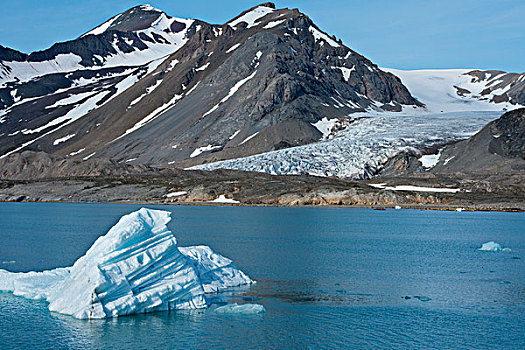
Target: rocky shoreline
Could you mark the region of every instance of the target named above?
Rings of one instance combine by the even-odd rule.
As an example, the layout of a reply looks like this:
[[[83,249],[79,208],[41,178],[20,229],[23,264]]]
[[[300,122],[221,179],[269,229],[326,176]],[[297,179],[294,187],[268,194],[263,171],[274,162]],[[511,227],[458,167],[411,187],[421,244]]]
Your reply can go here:
[[[199,205],[287,206],[338,207],[365,207],[379,209],[396,208],[446,210],[507,211],[525,211],[525,187],[521,182],[506,184],[497,184],[482,180],[476,181],[462,181],[451,178],[398,178],[378,178],[366,181],[351,181],[342,179],[307,176],[274,176],[266,174],[224,170],[210,172],[196,171],[182,171],[176,176],[146,176],[142,175],[81,177],[29,180],[0,180],[0,202],[56,202],[79,203],[113,203]],[[429,188],[446,192],[436,192],[424,191]],[[408,190],[396,190],[404,187],[408,186]]]

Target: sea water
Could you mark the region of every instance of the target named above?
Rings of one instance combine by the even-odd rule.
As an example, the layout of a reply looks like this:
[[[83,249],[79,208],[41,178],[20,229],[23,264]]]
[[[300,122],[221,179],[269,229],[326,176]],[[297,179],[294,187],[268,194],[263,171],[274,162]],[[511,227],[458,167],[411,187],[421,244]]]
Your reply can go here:
[[[181,246],[204,244],[232,259],[235,265],[257,281],[255,285],[212,296],[213,305],[210,309],[187,312],[161,312],[102,320],[87,321],[49,312],[44,301],[27,300],[8,293],[0,293],[0,348],[104,349],[233,349],[270,348],[300,349],[337,348],[451,348],[456,349],[525,348],[525,213],[398,210],[375,211],[370,209],[189,206],[148,206],[172,211],[172,221],[169,226]],[[37,271],[71,265],[123,215],[141,207],[140,205],[97,204],[0,203],[0,268],[12,271]],[[267,312],[251,314],[220,313],[214,309],[226,304],[262,304]],[[484,252],[477,249],[490,240],[510,248],[512,252]]]

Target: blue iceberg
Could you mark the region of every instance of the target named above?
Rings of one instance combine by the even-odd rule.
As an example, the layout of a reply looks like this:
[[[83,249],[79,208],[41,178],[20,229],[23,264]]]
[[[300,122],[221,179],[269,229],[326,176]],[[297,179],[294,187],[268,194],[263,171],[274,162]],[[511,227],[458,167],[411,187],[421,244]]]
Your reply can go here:
[[[216,253],[206,246],[179,248],[175,238],[166,225],[171,220],[170,212],[143,208],[137,211],[124,216],[105,235],[98,238],[87,252],[70,267],[40,272],[15,273],[0,269],[0,290],[31,299],[43,299],[49,301],[49,310],[73,316],[80,319],[103,318],[166,310],[206,308],[209,304],[205,293],[222,291],[227,288],[254,283],[249,277],[233,265],[231,260]]]

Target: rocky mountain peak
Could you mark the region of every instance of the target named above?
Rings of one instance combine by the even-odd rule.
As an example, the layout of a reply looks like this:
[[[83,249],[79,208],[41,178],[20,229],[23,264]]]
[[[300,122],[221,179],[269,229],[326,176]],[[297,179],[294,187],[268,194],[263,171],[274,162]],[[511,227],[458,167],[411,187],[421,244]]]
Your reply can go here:
[[[381,68],[317,26],[311,18],[296,9],[277,9],[273,3],[264,3],[245,11],[222,25],[214,25],[197,20],[174,18],[148,5],[137,6],[115,16],[79,38],[66,43],[60,43],[45,51],[31,54],[23,63],[0,61],[0,83],[3,74],[4,87],[0,87],[0,144],[0,157],[26,150],[41,152],[82,162],[97,159],[107,159],[122,164],[187,167],[307,145],[327,140],[329,136],[353,122],[354,113],[372,113],[417,111],[422,107],[397,76]],[[493,72],[487,82],[497,95],[499,75]],[[459,91],[464,94],[484,95],[469,87]],[[522,84],[521,77],[513,76],[509,83]],[[0,48],[0,57],[14,54]],[[476,76],[461,77],[468,82]]]
[[[137,32],[144,31],[148,29],[155,29],[163,31],[167,33],[176,33],[186,28],[186,24],[182,21],[169,16],[164,12],[151,6],[146,4],[133,7],[124,12],[117,15],[111,18],[107,21],[81,36],[82,37],[90,35],[97,35],[105,33],[109,31],[128,32]]]

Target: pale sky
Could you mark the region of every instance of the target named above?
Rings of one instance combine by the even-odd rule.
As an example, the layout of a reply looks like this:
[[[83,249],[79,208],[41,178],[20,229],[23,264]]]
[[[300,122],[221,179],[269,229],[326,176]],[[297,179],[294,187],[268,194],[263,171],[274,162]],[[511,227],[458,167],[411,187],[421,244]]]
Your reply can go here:
[[[402,69],[447,68],[465,68],[498,69],[517,72],[525,72],[525,2],[521,0],[447,0],[433,1],[397,0],[370,0],[366,1],[346,0],[292,0],[288,1],[275,1],[278,7],[298,8],[316,22],[321,29],[342,39],[346,45],[364,55],[380,66]],[[41,50],[50,47],[54,42],[71,40],[126,9],[145,2],[129,0],[3,0],[0,15],[0,44],[25,52]],[[217,0],[211,1],[197,0],[191,1],[151,0],[146,2],[175,17],[197,18],[212,23],[223,23],[245,10],[264,1]]]

